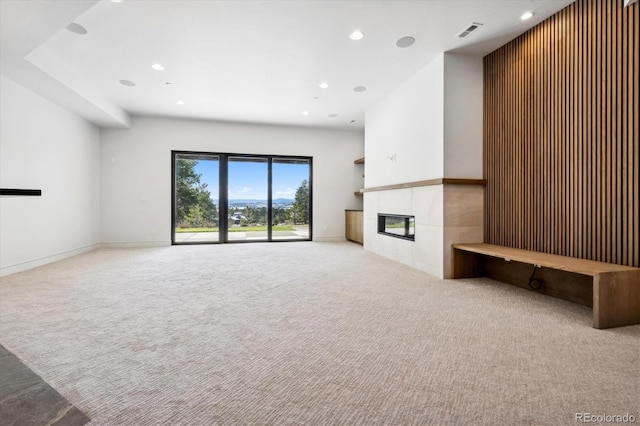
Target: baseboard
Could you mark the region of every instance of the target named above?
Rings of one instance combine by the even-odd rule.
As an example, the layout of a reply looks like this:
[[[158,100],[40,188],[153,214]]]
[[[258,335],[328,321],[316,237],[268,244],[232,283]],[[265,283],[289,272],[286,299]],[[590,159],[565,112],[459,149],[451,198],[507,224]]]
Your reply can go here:
[[[150,241],[146,242],[103,242],[100,247],[107,248],[136,248],[159,247],[170,246],[172,242],[168,241]]]
[[[0,268],[0,277],[9,275],[58,261],[90,251],[97,249],[101,247],[100,242],[82,247],[66,251],[17,264],[6,266]]]
[[[318,242],[340,242],[347,241],[345,237],[343,236],[335,236],[331,237],[313,237],[313,241]]]

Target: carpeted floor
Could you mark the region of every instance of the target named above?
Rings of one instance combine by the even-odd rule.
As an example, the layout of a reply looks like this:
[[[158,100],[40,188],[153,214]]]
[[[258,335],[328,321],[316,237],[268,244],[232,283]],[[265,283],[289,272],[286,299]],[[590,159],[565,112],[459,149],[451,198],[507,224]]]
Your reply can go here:
[[[429,424],[548,425],[575,424],[576,413],[620,415],[629,413],[640,419],[640,325],[602,331],[591,328],[591,309],[486,279],[442,280],[367,252],[353,243],[288,243],[185,246],[137,249],[103,249],[0,279],[0,341],[91,419],[90,425],[267,425],[418,425]]]

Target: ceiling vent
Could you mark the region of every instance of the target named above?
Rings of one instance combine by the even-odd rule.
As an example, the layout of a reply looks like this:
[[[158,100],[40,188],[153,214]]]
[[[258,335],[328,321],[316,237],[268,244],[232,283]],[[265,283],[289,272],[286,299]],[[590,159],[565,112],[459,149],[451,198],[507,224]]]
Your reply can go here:
[[[470,34],[475,31],[481,26],[484,24],[473,22],[475,23],[472,23],[466,28],[458,34],[457,35],[458,38],[464,38],[468,36]]]

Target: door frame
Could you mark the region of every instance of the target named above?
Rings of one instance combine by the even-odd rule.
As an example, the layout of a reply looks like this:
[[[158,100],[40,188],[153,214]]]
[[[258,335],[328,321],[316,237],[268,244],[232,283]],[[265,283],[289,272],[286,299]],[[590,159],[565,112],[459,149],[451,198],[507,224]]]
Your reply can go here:
[[[313,241],[313,156],[291,155],[255,154],[175,150],[171,150],[171,241],[171,245],[218,244],[255,243]],[[210,156],[218,157],[219,165],[218,212],[219,216],[218,220],[219,236],[218,241],[208,241],[176,242],[175,236],[176,204],[176,159],[177,155]],[[229,241],[228,236],[228,157],[239,157],[267,159],[268,168],[267,219],[267,240],[246,241],[238,240]],[[303,160],[308,162],[309,170],[308,182],[309,186],[309,235],[307,239],[272,239],[273,206],[272,181],[272,167],[274,159],[293,160]]]

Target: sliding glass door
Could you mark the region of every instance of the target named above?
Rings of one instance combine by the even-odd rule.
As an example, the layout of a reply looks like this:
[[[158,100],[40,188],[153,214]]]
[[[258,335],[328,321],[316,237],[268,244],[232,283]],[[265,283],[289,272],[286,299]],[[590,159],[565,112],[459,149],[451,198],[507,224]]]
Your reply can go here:
[[[215,155],[195,154],[176,154],[174,162],[174,203],[173,216],[174,228],[173,241],[177,243],[192,242],[219,242],[219,236],[219,169],[219,157]]]
[[[309,239],[310,213],[310,161],[306,159],[296,159],[274,158],[272,162],[272,223],[271,227],[273,240]]]
[[[264,241],[269,239],[267,229],[268,223],[268,158],[242,157],[229,157],[228,159],[228,189],[227,193],[228,231],[227,241]]]
[[[312,240],[312,158],[300,157],[216,153],[173,152],[172,154],[173,181],[172,230],[172,244]]]

